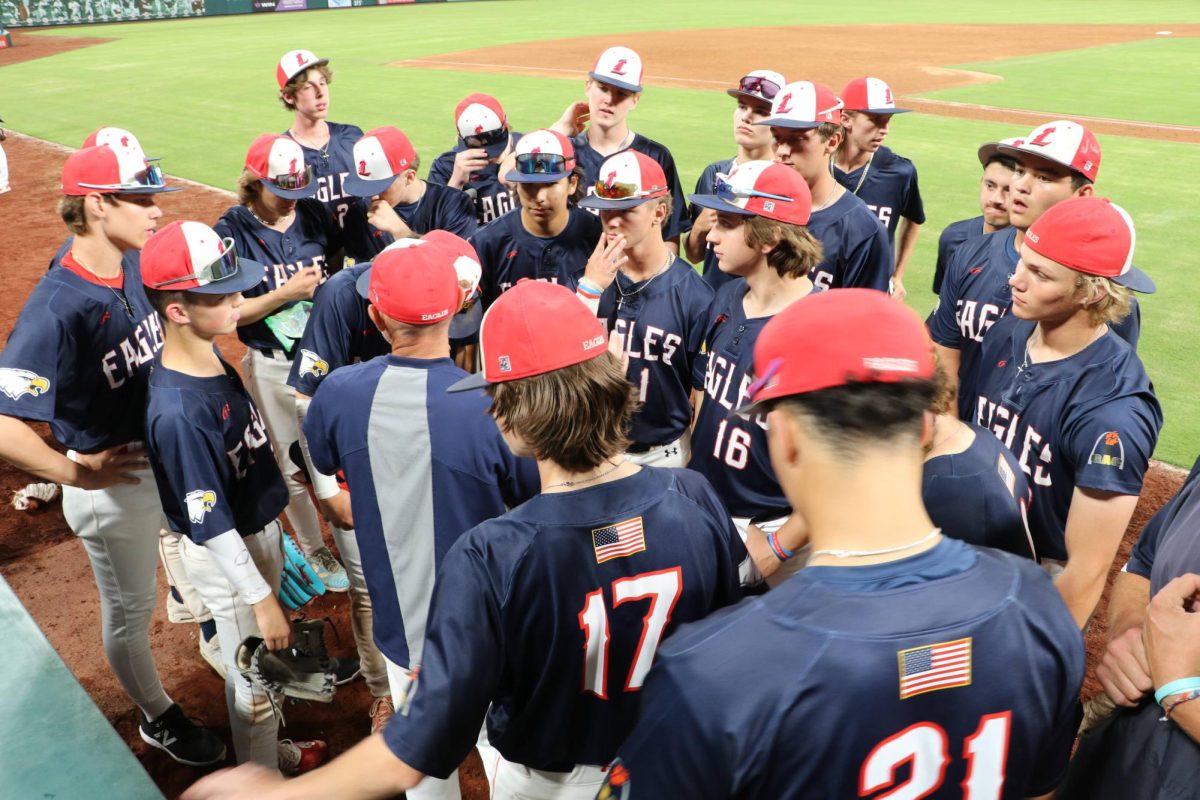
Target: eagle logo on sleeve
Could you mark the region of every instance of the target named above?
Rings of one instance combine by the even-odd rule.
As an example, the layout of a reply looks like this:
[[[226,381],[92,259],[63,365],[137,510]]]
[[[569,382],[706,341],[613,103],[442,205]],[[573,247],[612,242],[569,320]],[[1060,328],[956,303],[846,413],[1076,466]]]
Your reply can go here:
[[[216,493],[211,490],[193,490],[186,494],[185,499],[189,520],[195,524],[202,524],[205,515],[213,509],[217,501]]]
[[[17,400],[26,395],[36,397],[48,391],[50,387],[50,381],[46,378],[28,370],[11,368],[0,368],[0,391],[13,400]]]
[[[305,349],[300,349],[301,359],[299,370],[301,375],[311,375],[315,377],[322,377],[329,374],[329,367],[328,362],[312,351]]]

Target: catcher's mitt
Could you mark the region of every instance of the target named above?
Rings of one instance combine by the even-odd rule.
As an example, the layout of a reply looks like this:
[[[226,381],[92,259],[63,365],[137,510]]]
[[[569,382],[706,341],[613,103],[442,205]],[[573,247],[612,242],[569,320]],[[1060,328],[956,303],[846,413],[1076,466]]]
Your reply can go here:
[[[327,703],[331,702],[335,691],[336,675],[329,659],[305,653],[294,648],[278,651],[270,651],[261,637],[247,637],[239,646],[236,657],[236,663],[240,671],[254,682],[268,691],[298,699]]]
[[[326,588],[321,579],[313,569],[290,536],[283,535],[284,563],[280,584],[279,599],[286,608],[295,610],[310,602],[318,596],[325,594]]]

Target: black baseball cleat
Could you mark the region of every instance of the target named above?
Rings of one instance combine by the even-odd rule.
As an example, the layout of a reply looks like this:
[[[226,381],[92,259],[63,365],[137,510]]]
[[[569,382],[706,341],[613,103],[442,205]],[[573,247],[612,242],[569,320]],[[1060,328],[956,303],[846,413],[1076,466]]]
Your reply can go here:
[[[339,686],[348,683],[358,677],[361,670],[360,661],[357,657],[349,658],[344,658],[332,657],[331,660],[332,671],[336,674],[335,685]]]
[[[226,747],[215,734],[191,721],[184,713],[178,704],[173,704],[168,710],[154,720],[147,720],[143,714],[139,727],[141,738],[148,744],[164,751],[177,762],[192,766],[209,766],[225,759]]]

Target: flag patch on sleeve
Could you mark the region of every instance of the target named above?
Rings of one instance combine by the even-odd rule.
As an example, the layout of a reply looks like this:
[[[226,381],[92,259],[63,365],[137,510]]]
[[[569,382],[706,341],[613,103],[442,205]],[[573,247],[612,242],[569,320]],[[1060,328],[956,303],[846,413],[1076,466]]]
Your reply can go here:
[[[603,563],[614,558],[625,557],[646,550],[642,516],[616,523],[616,524],[592,530],[593,544],[597,563]]]
[[[928,692],[971,685],[972,671],[972,638],[968,638],[903,650],[897,653],[899,670],[899,696],[903,699]]]

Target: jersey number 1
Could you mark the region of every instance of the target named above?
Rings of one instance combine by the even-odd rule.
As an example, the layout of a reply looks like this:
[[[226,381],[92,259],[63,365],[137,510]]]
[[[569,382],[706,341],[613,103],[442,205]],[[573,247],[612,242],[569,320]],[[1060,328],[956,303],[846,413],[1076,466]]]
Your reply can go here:
[[[639,690],[652,664],[655,653],[682,589],[682,567],[674,568],[615,579],[612,583],[611,590],[614,607],[623,603],[638,600],[649,600],[649,608],[643,620],[641,636],[624,687],[625,692]],[[610,634],[603,587],[587,594],[583,608],[578,615],[579,625],[585,636],[584,653],[583,691],[591,693],[602,699],[608,699],[608,657]]]
[[[877,800],[917,800],[931,796],[942,784],[946,768],[951,760],[948,737],[944,729],[935,723],[925,722],[915,724],[879,743],[866,758],[860,772],[859,797],[873,797]],[[1004,786],[1011,721],[1011,711],[981,716],[977,730],[964,741],[963,756],[967,761],[966,776],[962,783],[964,800],[999,800]],[[895,771],[904,763],[910,763],[909,778],[905,783],[895,787]],[[878,796],[875,792],[891,788],[887,793]]]

